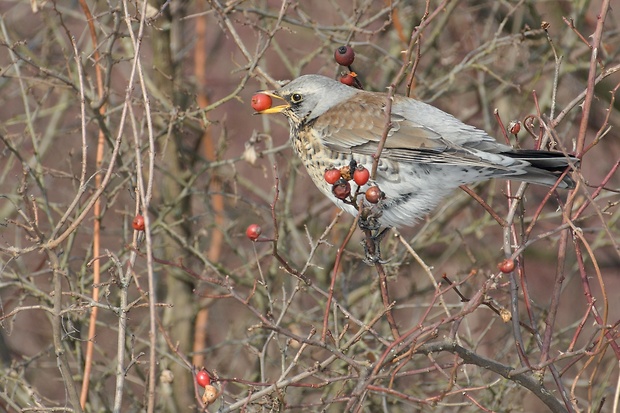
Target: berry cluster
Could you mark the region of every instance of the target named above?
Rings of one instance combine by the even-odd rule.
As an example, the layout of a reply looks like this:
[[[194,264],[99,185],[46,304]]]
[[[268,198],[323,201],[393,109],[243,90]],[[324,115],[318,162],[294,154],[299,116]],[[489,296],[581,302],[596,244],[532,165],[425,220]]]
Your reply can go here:
[[[357,205],[357,196],[362,192],[361,187],[366,185],[370,178],[370,171],[362,165],[357,165],[356,161],[352,160],[349,165],[338,168],[333,167],[326,170],[324,176],[325,181],[331,185],[334,196],[348,204]],[[334,52],[334,59],[338,64],[347,68],[348,72],[343,72],[340,78],[340,82],[346,85],[358,88],[363,89],[357,75],[353,70],[352,65],[355,59],[355,53],[352,46],[344,45],[337,48]],[[272,97],[263,93],[257,93],[251,99],[251,106],[255,111],[260,112],[268,109],[272,107]],[[364,190],[364,195],[367,202],[371,204],[378,204],[385,196],[378,186],[372,185]],[[256,224],[251,224],[246,229],[246,237],[252,241],[264,241],[264,239],[259,239],[262,231],[261,227]],[[352,194],[351,180],[355,182],[357,186],[356,192]]]
[[[218,396],[218,392],[217,388],[211,385],[211,378],[208,372],[203,368],[196,373],[196,383],[205,389],[202,400],[207,406],[211,404],[216,400]]]
[[[360,82],[357,78],[357,74],[353,70],[351,65],[354,61],[355,57],[355,53],[352,47],[345,45],[337,48],[334,53],[334,58],[336,62],[340,65],[348,68],[348,72],[343,72],[340,78],[340,82],[346,85],[362,89],[362,86]]]
[[[339,168],[332,167],[327,169],[324,174],[324,178],[326,182],[332,185],[332,192],[336,198],[355,205],[355,200],[362,187],[367,184],[370,178],[370,171],[362,165],[358,165],[354,159],[349,164]],[[369,203],[376,204],[386,196],[378,187],[373,185],[366,189],[365,194],[365,198]],[[351,179],[357,184],[357,191],[351,198]]]
[[[346,85],[358,88],[363,89],[357,75],[353,70],[351,66],[355,58],[355,53],[352,47],[345,45],[337,48],[334,53],[334,60],[340,65],[348,68],[348,72],[343,72],[340,78],[340,82]],[[257,113],[268,109],[272,107],[272,97],[264,93],[257,93],[251,97],[251,106]]]

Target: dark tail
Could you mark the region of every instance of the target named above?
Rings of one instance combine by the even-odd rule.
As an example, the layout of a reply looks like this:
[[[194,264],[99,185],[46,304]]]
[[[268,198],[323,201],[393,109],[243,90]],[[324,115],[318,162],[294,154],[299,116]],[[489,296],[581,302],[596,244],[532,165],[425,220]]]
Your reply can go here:
[[[564,171],[571,165],[576,166],[580,163],[579,159],[570,155],[567,156],[560,152],[553,152],[534,150],[515,150],[513,151],[502,152],[503,155],[529,163],[532,166],[525,166],[525,175],[513,175],[512,179],[527,181],[550,186],[554,185],[557,180]],[[566,175],[558,187],[562,188],[571,189],[575,188],[575,182],[570,176]]]

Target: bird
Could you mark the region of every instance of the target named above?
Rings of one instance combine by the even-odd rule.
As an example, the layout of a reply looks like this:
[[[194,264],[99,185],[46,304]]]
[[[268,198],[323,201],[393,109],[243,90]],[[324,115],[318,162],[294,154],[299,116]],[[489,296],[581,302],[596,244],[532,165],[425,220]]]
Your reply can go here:
[[[384,196],[378,204],[365,206],[373,208],[376,225],[383,228],[411,227],[422,217],[429,213],[458,186],[498,178],[522,181],[551,186],[561,179],[557,188],[574,189],[576,184],[570,176],[561,174],[569,167],[576,165],[578,159],[560,152],[515,149],[499,142],[482,130],[464,123],[453,116],[433,106],[409,97],[393,94],[390,115],[390,128],[379,159],[375,178],[359,189],[362,193],[371,185],[378,185]],[[317,188],[340,208],[355,216],[359,213],[359,206],[336,197],[324,176],[325,169],[356,163],[370,169],[386,126],[388,93],[362,90],[321,75],[311,74],[300,76],[280,88],[261,92],[284,103],[255,112],[261,114],[281,113],[289,120],[291,144]]]

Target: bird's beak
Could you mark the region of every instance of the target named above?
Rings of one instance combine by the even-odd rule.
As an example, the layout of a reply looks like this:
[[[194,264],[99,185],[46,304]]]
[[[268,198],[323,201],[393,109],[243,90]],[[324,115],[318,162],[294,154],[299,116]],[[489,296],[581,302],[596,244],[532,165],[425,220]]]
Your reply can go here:
[[[260,114],[269,114],[280,113],[285,110],[291,107],[288,103],[282,105],[274,106],[255,113]],[[278,95],[276,91],[261,91],[260,93],[264,94],[276,99],[283,100],[284,100],[282,97]]]

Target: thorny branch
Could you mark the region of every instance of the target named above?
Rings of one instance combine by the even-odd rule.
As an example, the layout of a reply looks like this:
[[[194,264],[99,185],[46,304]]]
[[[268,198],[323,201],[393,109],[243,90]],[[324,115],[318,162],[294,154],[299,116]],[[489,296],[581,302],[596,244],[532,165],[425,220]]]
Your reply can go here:
[[[566,19],[527,2],[494,2],[484,10],[453,1],[345,3],[328,0],[264,2],[211,0],[206,3],[169,2],[109,5],[92,12],[72,10],[60,2],[19,2],[6,6],[0,19],[0,47],[4,49],[0,121],[0,369],[0,404],[15,411],[41,410],[182,411],[192,404],[195,411],[308,410],[359,411],[430,406],[491,412],[536,402],[554,412],[601,409],[620,400],[618,305],[612,293],[620,242],[615,229],[619,214],[617,120],[620,62],[616,23],[609,16],[610,0],[594,0],[595,15],[570,3]],[[288,127],[281,118],[252,118],[248,100],[256,90],[305,73],[339,74],[333,50],[344,43],[356,49],[355,71],[368,91],[387,91],[382,139],[373,161],[373,177],[391,129],[391,102],[398,93],[429,101],[466,122],[480,126],[496,106],[497,130],[513,119],[522,121],[522,133],[487,130],[522,148],[545,148],[548,142],[582,160],[569,171],[579,186],[571,194],[552,188],[486,184],[458,191],[414,228],[391,232],[380,242],[384,261],[364,265],[366,235],[350,217],[338,213],[314,188],[287,145]],[[205,366],[218,393],[215,403],[207,405],[193,375]],[[193,325],[205,334],[177,334],[174,323],[193,322],[199,311],[208,309],[208,317]],[[196,35],[205,51],[195,76],[183,69],[193,67],[191,51]],[[243,235],[250,223],[259,223],[265,233],[254,243]],[[496,265],[504,259],[514,261],[515,269],[505,275]],[[144,216],[145,230],[134,230],[131,223],[136,213]],[[201,149],[206,128],[212,139],[208,157]],[[27,16],[34,24],[16,26],[14,15]],[[207,252],[216,232],[219,255]],[[184,297],[170,292],[173,285],[186,289]],[[173,196],[164,182],[173,182],[178,190]],[[170,39],[161,50],[153,39]],[[114,392],[103,392],[113,380]],[[194,23],[204,18],[202,32]],[[196,104],[197,88],[204,104]]]

